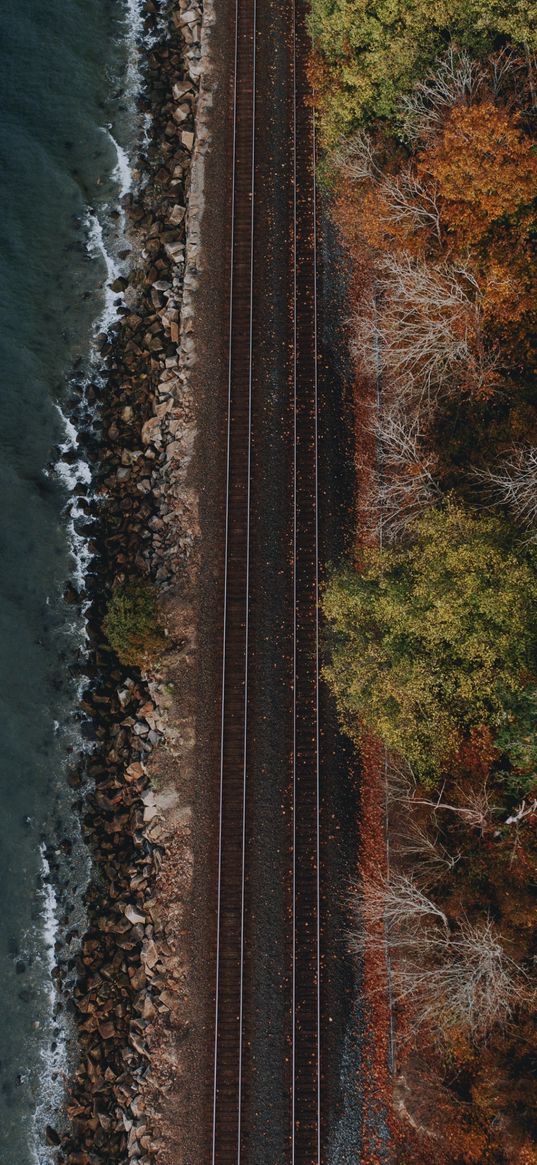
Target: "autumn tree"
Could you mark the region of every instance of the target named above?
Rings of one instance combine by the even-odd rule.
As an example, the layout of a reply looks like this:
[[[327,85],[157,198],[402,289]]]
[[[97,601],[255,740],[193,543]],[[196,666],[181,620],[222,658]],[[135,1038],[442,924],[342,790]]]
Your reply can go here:
[[[417,159],[416,168],[419,178],[434,182],[444,224],[460,245],[474,246],[480,243],[494,223],[503,218],[513,216],[533,202],[537,188],[537,160],[532,139],[521,131],[517,117],[490,100],[477,104],[457,105],[448,111],[441,134]]]
[[[412,141],[414,152],[406,161],[399,150],[387,150],[383,135],[361,128],[336,148],[333,161],[344,188],[346,234],[359,235],[379,256],[380,267],[391,260],[400,264],[411,259],[417,264],[461,268],[473,278],[481,308],[481,333],[487,332],[490,353],[499,337],[505,349],[505,368],[517,363],[516,352],[534,332],[536,293],[534,267],[528,263],[528,248],[537,223],[534,201],[537,184],[537,161],[531,136],[522,128],[522,112],[527,110],[530,86],[527,62],[513,50],[503,49],[486,63],[473,61],[467,53],[449,50],[434,75],[420,83],[403,101],[404,134]]]
[[[416,83],[410,93],[403,95],[399,103],[402,136],[417,150],[430,144],[442,133],[447,117],[453,109],[492,100],[507,106],[514,111],[527,112],[534,104],[532,94],[534,60],[526,48],[522,49],[508,44],[485,58],[476,58],[452,44],[445,55],[438,60],[430,74]]]
[[[414,954],[421,949],[427,951],[433,939],[428,930],[423,928],[423,923],[433,923],[442,928],[442,933],[448,933],[449,927],[446,915],[425,893],[413,877],[392,872],[389,877],[380,877],[366,880],[363,885],[354,887],[351,891],[351,903],[355,917],[359,918],[359,924],[350,934],[350,949],[358,953],[373,942],[378,941],[378,924],[382,923],[387,932],[389,945],[411,947]]]
[[[519,1004],[528,1002],[533,995],[530,982],[519,966],[506,954],[500,935],[489,919],[471,923],[464,915],[453,924],[442,909],[420,887],[414,878],[392,872],[388,877],[366,880],[350,892],[354,921],[349,941],[351,951],[359,953],[371,946],[376,950],[383,941],[393,956],[391,974],[396,1000],[410,1002],[416,1027],[427,1026],[437,1035],[444,1035],[454,1028],[476,1040],[485,1037],[495,1026],[505,1024]]]
[[[462,742],[476,725],[489,727],[494,737],[504,726],[506,705],[510,705],[511,728],[516,728],[516,701],[529,682],[536,651],[537,578],[529,553],[515,544],[507,526],[500,519],[478,517],[450,503],[442,510],[431,510],[415,524],[414,541],[408,548],[367,552],[361,571],[344,568],[332,576],[324,592],[323,607],[330,631],[330,657],[324,672],[335,695],[343,726],[358,741],[364,731],[374,731],[388,748],[409,761],[419,779],[433,785],[457,755]]]
[[[521,969],[506,953],[500,937],[490,921],[472,923],[463,917],[456,928],[445,937],[431,938],[428,958],[397,960],[394,976],[397,991],[402,998],[411,998],[419,1026],[432,1026],[440,1034],[446,1034],[453,1029],[466,1033],[473,1039],[483,1039],[494,1027],[503,1025],[509,1020],[517,1006],[528,1003],[532,995],[531,986]]]
[[[438,828],[429,828],[420,824],[416,819],[411,817],[405,830],[399,834],[395,851],[398,858],[412,863],[414,881],[420,886],[430,886],[450,875],[461,858],[461,851],[450,852],[442,842]]]
[[[435,477],[435,457],[428,448],[419,412],[410,407],[402,394],[391,401],[388,405],[377,410],[373,427],[377,443],[379,468],[377,533],[382,544],[393,543],[404,536],[410,524],[431,505],[439,500],[440,492]]]
[[[404,138],[416,148],[428,144],[442,131],[447,114],[456,106],[475,100],[483,85],[487,72],[484,63],[471,57],[469,53],[450,46],[447,53],[438,62],[435,69],[422,80],[418,81],[410,93],[403,95],[399,103],[401,126]]]

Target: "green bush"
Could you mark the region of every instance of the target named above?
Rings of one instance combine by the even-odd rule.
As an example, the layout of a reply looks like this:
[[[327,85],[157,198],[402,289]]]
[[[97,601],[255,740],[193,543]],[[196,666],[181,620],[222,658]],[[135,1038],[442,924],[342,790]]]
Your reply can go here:
[[[524,732],[520,713],[523,690],[534,687],[536,653],[537,575],[532,552],[517,547],[507,525],[497,518],[479,518],[453,504],[441,511],[432,510],[415,525],[416,541],[407,549],[369,552],[362,573],[346,568],[334,574],[324,593],[324,612],[330,628],[330,660],[324,671],[337,700],[343,726],[357,740],[365,729],[375,732],[387,746],[408,759],[421,779],[431,784],[456,761],[458,750],[473,728],[487,725],[495,739],[508,732],[513,739]]]
[[[506,39],[537,49],[537,7],[534,0],[426,0],[313,0],[310,24],[316,50],[328,72],[322,83],[321,106],[322,136],[326,145],[332,145],[342,134],[346,135],[360,122],[377,118],[392,118],[400,96],[431,68],[450,40],[479,56]]]
[[[103,627],[109,642],[121,663],[127,666],[142,667],[155,657],[162,648],[164,640],[163,632],[159,623],[154,589],[142,579],[134,579],[115,585],[108,603]]]

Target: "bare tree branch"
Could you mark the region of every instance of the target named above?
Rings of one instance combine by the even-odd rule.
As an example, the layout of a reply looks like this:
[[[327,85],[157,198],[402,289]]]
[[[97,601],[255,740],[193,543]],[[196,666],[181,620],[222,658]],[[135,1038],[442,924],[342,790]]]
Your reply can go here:
[[[381,177],[381,172],[376,160],[371,136],[367,131],[360,129],[353,134],[350,138],[341,140],[333,152],[332,159],[334,166],[346,177],[353,181],[359,182],[366,181],[375,181]]]
[[[495,1026],[507,1023],[517,1005],[527,1003],[535,994],[527,977],[518,965],[507,956],[490,921],[473,924],[463,917],[455,934],[431,944],[429,965],[414,964],[398,958],[392,975],[399,1000],[412,998],[418,1026],[433,1024],[442,1033],[456,1027],[466,1031],[475,1039],[484,1038]]]
[[[420,925],[424,922],[440,923],[447,932],[448,924],[446,915],[428,897],[412,878],[392,872],[388,878],[379,876],[351,890],[351,905],[360,924],[350,937],[350,949],[358,952],[373,943],[382,945],[386,934],[390,946],[411,946],[413,950],[424,945],[427,949],[432,940],[427,930]]]
[[[517,825],[526,818],[537,814],[537,798],[535,798],[527,805],[525,798],[511,816],[507,818],[505,822],[506,825],[515,824]]]
[[[351,900],[356,920],[349,944],[351,951],[360,954],[366,949],[386,949],[392,953],[391,970],[396,1002],[411,1002],[417,1027],[432,1026],[441,1034],[457,1027],[476,1039],[483,1038],[497,1025],[506,1023],[518,1005],[535,1001],[535,990],[526,974],[506,953],[490,919],[472,924],[464,915],[452,932],[445,914],[420,888],[413,879],[392,873],[389,879],[379,877],[353,889]]]
[[[518,89],[517,83],[522,74],[527,73],[528,85],[532,93],[531,73],[532,58],[535,62],[534,54],[527,50],[525,55],[512,45],[507,45],[490,57],[488,61],[490,86],[493,95],[496,100],[506,93],[514,85]]]
[[[498,357],[496,352],[485,344],[481,293],[474,275],[469,269],[446,264],[429,264],[405,255],[384,255],[379,264],[378,297],[374,307],[355,318],[352,345],[355,356],[370,375],[388,374],[390,381],[407,382],[429,406],[441,396],[457,391],[478,394],[489,390],[497,378]]]
[[[535,77],[537,69],[537,58],[535,52],[526,45],[524,47],[525,57],[525,61],[528,77],[528,81],[531,97],[532,109],[537,108],[537,89],[535,81]]]
[[[417,784],[417,780],[411,765],[407,761],[393,753],[387,752],[385,766],[386,796],[388,806],[412,800]]]
[[[433,884],[452,871],[461,859],[462,854],[460,850],[455,854],[451,854],[439,839],[438,830],[433,837],[424,827],[411,819],[406,833],[400,839],[395,852],[417,864],[414,867],[414,878],[428,886]]]
[[[403,535],[412,521],[437,501],[440,495],[439,488],[434,476],[436,462],[433,454],[427,448],[419,411],[405,407],[405,402],[395,398],[387,409],[380,410],[375,417],[374,426],[380,466],[380,478],[378,490],[379,506],[378,527],[386,541],[393,542]]]
[[[429,230],[433,232],[438,242],[442,241],[440,214],[437,186],[432,182],[426,182],[406,167],[395,177],[385,177],[378,187],[385,204],[390,221],[409,227],[414,231]]]
[[[400,108],[402,113],[404,134],[410,142],[427,141],[441,130],[448,111],[456,105],[470,100],[475,97],[486,76],[485,68],[465,52],[450,48],[434,75],[417,84],[412,92],[401,99]]]
[[[461,803],[457,804],[446,803],[439,798],[435,801],[415,797],[411,799],[412,804],[429,807],[436,811],[445,811],[452,812],[466,822],[469,826],[480,830],[482,834],[490,827],[493,821],[494,814],[498,811],[498,807],[492,804],[488,785],[486,781],[477,789],[465,789],[458,786],[456,790],[460,797]]]
[[[477,470],[474,474],[484,482],[491,498],[497,503],[507,507],[517,522],[531,529],[537,529],[537,448],[526,446],[514,450],[510,457],[494,470]]]

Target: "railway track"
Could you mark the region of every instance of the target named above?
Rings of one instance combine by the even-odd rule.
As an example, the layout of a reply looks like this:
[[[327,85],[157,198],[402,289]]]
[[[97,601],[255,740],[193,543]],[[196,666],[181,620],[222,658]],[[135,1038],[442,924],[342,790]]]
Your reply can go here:
[[[230,255],[226,497],[218,867],[212,1165],[263,1165],[249,1158],[247,1119],[248,1068],[245,991],[259,954],[249,940],[247,903],[248,861],[249,750],[252,731],[249,695],[251,652],[252,457],[256,351],[255,321],[256,155],[258,87],[264,84],[257,67],[258,8],[270,0],[236,0]],[[306,66],[308,43],[304,0],[294,0],[288,62],[292,110],[287,147],[292,157],[292,241],[289,283],[292,319],[292,351],[289,358],[292,428],[290,487],[292,494],[292,756],[290,761],[292,848],[288,877],[291,920],[289,986],[289,1063],[281,1063],[282,1082],[288,1089],[288,1160],[294,1165],[321,1165],[319,790],[319,638],[318,613],[319,561],[317,454],[317,350],[315,146],[312,112],[304,100],[307,91]]]

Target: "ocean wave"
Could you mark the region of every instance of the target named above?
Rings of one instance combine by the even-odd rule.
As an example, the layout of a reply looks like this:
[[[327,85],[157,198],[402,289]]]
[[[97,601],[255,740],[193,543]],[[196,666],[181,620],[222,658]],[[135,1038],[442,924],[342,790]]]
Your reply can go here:
[[[55,406],[64,429],[65,439],[58,446],[60,454],[65,455],[59,457],[54,466],[55,473],[62,482],[69,495],[66,508],[68,513],[67,534],[73,562],[73,578],[79,591],[83,592],[86,587],[86,578],[93,556],[89,546],[87,528],[94,520],[81,505],[75,490],[80,485],[87,487],[85,492],[88,497],[91,492],[92,475],[89,463],[82,457],[76,456],[80,443],[78,432],[73,422],[56,402]],[[83,609],[77,626],[83,642],[87,641],[86,610]],[[66,454],[71,454],[69,460],[64,459]],[[82,533],[79,526],[83,526]]]
[[[120,275],[119,262],[105,244],[103,226],[98,216],[89,206],[86,212],[84,225],[87,233],[87,246],[88,254],[93,258],[100,258],[106,270],[106,278],[102,286],[104,297],[104,307],[96,322],[95,332],[109,332],[117,321],[118,317],[118,294],[112,290],[111,285]]]
[[[167,0],[156,0],[156,7],[159,12],[155,32],[151,33],[147,32],[144,25],[144,0],[124,0],[125,6],[125,38],[128,54],[126,72],[126,90],[128,98],[134,106],[141,89],[142,79],[142,63],[143,55],[148,53],[156,43],[165,29],[166,21]]]
[[[39,1098],[34,1114],[31,1144],[32,1157],[35,1165],[54,1165],[56,1155],[53,1149],[46,1146],[43,1135],[45,1125],[49,1122],[54,1122],[62,1105],[68,1062],[68,1031],[65,1022],[56,1014],[57,994],[53,976],[56,961],[55,952],[59,933],[58,904],[44,843],[40,847],[42,904],[40,916],[41,957],[45,976],[45,991],[47,999],[47,1013],[44,1025],[44,1038],[40,1051]]]
[[[115,153],[115,165],[110,173],[110,182],[116,188],[112,205],[105,203],[98,211],[88,205],[83,221],[88,255],[104,269],[100,291],[104,301],[101,309],[96,315],[90,349],[88,374],[82,384],[82,403],[79,413],[84,415],[84,427],[91,429],[95,419],[95,410],[87,405],[86,391],[90,383],[98,381],[106,374],[97,339],[100,334],[111,334],[118,321],[125,301],[123,292],[113,290],[112,284],[125,272],[126,267],[119,257],[121,251],[128,251],[127,225],[122,201],[133,187],[133,173],[128,151],[116,138],[112,132],[112,125],[101,128],[109,139]],[[93,557],[88,540],[88,527],[95,521],[80,502],[80,486],[84,487],[85,498],[91,498],[92,472],[89,462],[79,453],[80,438],[72,417],[66,415],[57,402],[56,407],[65,435],[58,447],[60,455],[53,466],[69,497],[66,509],[68,514],[67,533],[73,561],[73,579],[80,593],[85,592],[87,575]],[[130,47],[130,42],[137,42],[143,31],[142,6],[133,0],[129,5],[129,61],[135,49]],[[81,624],[82,639],[87,639],[85,611],[83,609]],[[118,225],[113,226],[112,210],[119,210]]]
[[[119,203],[119,230],[116,241],[123,249],[127,242],[127,226],[123,199],[132,190],[133,182],[133,175],[131,163],[128,152],[114,137],[111,126],[107,126],[104,130],[115,152],[116,158],[116,165],[110,177],[117,187]]]
[[[119,197],[122,198],[132,189],[133,182],[133,178],[131,165],[127,151],[120,145],[114,137],[111,131],[111,127],[106,127],[106,132],[116,152],[117,162],[112,175],[112,179],[117,183],[119,190]]]
[[[104,267],[104,277],[100,290],[105,302],[96,317],[93,327],[93,337],[89,354],[89,371],[82,385],[82,411],[85,415],[86,428],[91,429],[95,419],[95,410],[87,405],[86,391],[90,383],[98,381],[104,376],[104,365],[96,339],[98,335],[111,333],[118,321],[124,301],[124,292],[113,290],[112,286],[126,268],[117,255],[126,248],[127,238],[125,216],[121,201],[132,188],[133,176],[128,153],[113,136],[109,127],[102,131],[107,134],[114,148],[117,162],[110,176],[117,189],[117,202],[119,206],[119,227],[114,233],[111,228],[110,207],[105,205],[98,214],[93,208],[87,207],[84,221],[87,254]],[[95,520],[80,503],[79,492],[82,485],[86,498],[91,498],[92,470],[88,461],[78,453],[80,446],[79,434],[72,419],[56,404],[66,438],[58,446],[60,455],[54,466],[55,472],[69,494],[67,532],[74,564],[73,577],[80,592],[86,590],[86,578],[93,556],[88,544],[88,528]],[[81,625],[85,634],[85,618]]]
[[[125,37],[128,53],[126,73],[126,88],[129,99],[134,103],[140,91],[141,85],[141,54],[144,38],[143,0],[125,0]]]

